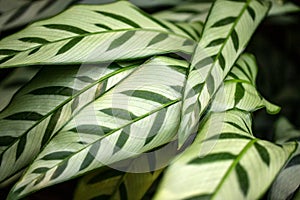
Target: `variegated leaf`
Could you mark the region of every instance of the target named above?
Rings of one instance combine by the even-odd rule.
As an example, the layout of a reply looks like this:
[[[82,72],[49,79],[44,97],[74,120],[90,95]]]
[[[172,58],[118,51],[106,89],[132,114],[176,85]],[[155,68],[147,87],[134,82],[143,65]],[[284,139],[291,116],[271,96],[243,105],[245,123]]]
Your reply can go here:
[[[243,50],[257,26],[265,16],[269,8],[270,4],[266,1],[254,0],[241,1],[227,0],[217,0],[213,5],[207,20],[199,43],[197,47],[190,67],[190,71],[185,86],[182,111],[181,116],[181,122],[178,133],[179,135],[179,146],[181,146],[191,133],[196,131],[200,117],[205,111],[210,103],[212,98],[222,83],[224,79],[233,66],[233,64]]]
[[[40,153],[14,188],[10,194],[9,199],[19,198],[38,189],[58,183],[67,180],[104,165],[109,165],[117,161],[138,155],[142,153],[169,142],[175,137],[177,128],[179,123],[179,117],[181,105],[181,91],[185,79],[185,75],[188,65],[186,61],[179,60],[166,57],[158,57],[136,68],[129,76],[118,83],[114,87],[86,105],[72,115],[72,119],[60,129],[57,133]]]
[[[55,15],[62,11],[71,4],[75,0],[55,0],[57,1],[49,0],[29,1],[11,0],[2,0],[0,3],[0,29],[1,31],[17,27],[37,20]]]
[[[119,64],[115,63],[107,64],[98,64],[80,67],[81,66],[51,66],[45,67],[24,87],[14,96],[11,102],[0,114],[0,183],[14,176],[24,169],[35,157],[44,146],[67,121],[71,118],[74,113],[86,104],[93,100],[95,96],[100,96],[132,72],[140,64],[133,62],[134,63]]]
[[[205,21],[208,13],[212,4],[213,3],[207,2],[200,2],[198,3],[193,3],[180,5],[168,10],[155,13],[154,14],[155,17],[173,22],[190,22],[201,21]]]
[[[66,64],[103,61],[107,61],[125,59],[132,59],[171,52],[175,52],[192,53],[195,45],[193,41],[198,38],[191,37],[191,33],[169,22],[157,19],[145,13],[131,4],[125,1],[120,1],[115,3],[96,6],[97,5],[83,5],[75,6],[53,18],[34,23],[23,30],[0,41],[0,67],[6,67],[21,66],[37,64]],[[121,13],[116,14],[114,10],[121,10]]]
[[[154,199],[233,199],[259,199],[266,191],[275,177],[296,147],[296,143],[290,143],[282,146],[258,139],[253,137],[251,131],[251,118],[249,113],[234,109],[223,113],[211,113],[209,117],[201,125],[201,129],[194,143],[170,165],[162,181],[158,191]]]
[[[115,170],[101,169],[96,172],[91,173],[83,177],[80,181],[75,192],[74,200],[93,199],[110,199],[119,200],[123,199],[138,200],[142,199],[145,194],[153,183],[159,176],[163,170],[154,171],[156,172],[138,173],[128,173],[121,171]]]
[[[281,171],[278,175],[273,183],[269,193],[269,199],[276,200],[288,199],[299,189],[300,183],[300,131],[295,129],[286,118],[280,118],[277,123],[276,126],[275,138],[277,143],[283,144],[290,141],[298,141],[298,148],[296,152],[292,155],[287,164]],[[294,198],[295,200],[298,198]]]

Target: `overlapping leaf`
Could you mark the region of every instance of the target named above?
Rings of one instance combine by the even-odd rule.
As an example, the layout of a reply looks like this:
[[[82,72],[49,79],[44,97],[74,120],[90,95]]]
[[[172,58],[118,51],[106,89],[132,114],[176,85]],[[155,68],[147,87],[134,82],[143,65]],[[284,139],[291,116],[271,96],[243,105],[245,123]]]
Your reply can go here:
[[[22,31],[6,38],[0,41],[0,67],[6,67],[30,65],[40,63],[79,63],[86,62],[107,61],[121,59],[134,59],[151,55],[172,52],[178,52],[191,53],[194,49],[194,45],[193,40],[198,39],[193,37],[194,31],[191,33],[171,23],[157,19],[143,12],[129,3],[124,1],[97,6],[95,5],[82,5],[73,7],[61,14],[50,19],[34,23]],[[115,14],[115,10],[122,10],[120,14]]]
[[[11,199],[17,198],[44,187],[67,180],[71,178],[82,174],[93,169],[119,161],[139,154],[171,141],[176,134],[176,129],[179,123],[179,116],[181,104],[181,92],[185,77],[185,73],[188,65],[186,61],[179,60],[166,57],[158,57],[139,67],[133,72],[114,87],[85,106],[72,116],[72,118],[47,145],[40,153],[35,161],[28,169],[24,176],[15,187],[10,195]],[[59,121],[59,125],[63,124],[65,120]]]
[[[101,199],[99,198],[108,199],[124,199],[137,200],[142,199],[145,194],[153,183],[158,177],[161,174],[162,170],[154,171],[156,172],[140,173],[128,173],[120,171],[114,170],[101,169],[96,172],[89,174],[85,176],[81,179],[77,188],[75,192],[75,200],[92,199]]]
[[[287,164],[284,169],[283,168],[274,181],[269,193],[269,198],[273,200],[289,199],[294,192],[298,189],[299,191],[300,181],[300,146],[299,148],[300,140],[300,131],[295,129],[285,118],[280,118],[277,123],[276,127],[275,138],[277,143],[283,144],[290,141],[298,141],[298,148],[296,152],[292,156]]]
[[[72,113],[75,112],[90,101],[92,101],[94,96],[102,95],[107,90],[108,90],[133,71],[133,69],[139,65],[133,63],[121,65],[114,63],[110,64],[102,64],[79,67],[81,66],[51,66],[43,68],[30,83],[16,94],[11,102],[0,114],[0,172],[0,183],[13,176],[29,164],[39,152],[40,150],[63,125],[67,121],[72,117]]]
[[[188,136],[196,130],[199,119],[206,109],[215,93],[218,89],[237,58],[244,49],[247,43],[258,24],[259,24],[266,14],[270,5],[268,2],[255,0],[237,1],[219,0],[214,3],[205,25],[200,41],[197,47],[193,58],[185,88],[181,118],[181,122],[178,133],[179,133],[179,145],[182,145]]]
[[[173,22],[190,22],[201,21],[205,21],[210,8],[212,4],[213,3],[205,2],[196,3],[185,4],[177,6],[174,8],[159,12],[154,14],[155,17]]]
[[[57,1],[49,0],[29,1],[11,0],[4,0],[0,2],[0,29],[1,31],[13,28],[44,18],[54,15],[64,10],[71,3],[75,0],[55,0]]]

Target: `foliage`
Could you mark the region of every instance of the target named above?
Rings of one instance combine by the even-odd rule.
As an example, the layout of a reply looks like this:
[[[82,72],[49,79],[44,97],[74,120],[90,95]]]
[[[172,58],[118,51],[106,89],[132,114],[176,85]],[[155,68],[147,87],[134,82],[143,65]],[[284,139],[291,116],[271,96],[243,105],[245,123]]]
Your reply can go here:
[[[0,123],[0,186],[11,189],[6,199],[20,199],[44,188],[74,179],[79,182],[74,194],[74,199],[141,199],[146,196],[156,199],[255,199],[263,197],[271,186],[268,196],[272,199],[285,199],[296,191],[299,182],[297,178],[286,188],[291,176],[299,177],[299,133],[287,121],[278,121],[275,142],[260,139],[252,128],[252,113],[264,107],[270,115],[278,113],[280,108],[263,98],[256,87],[257,67],[255,56],[244,51],[257,27],[267,16],[299,11],[299,7],[291,2],[281,6],[273,2],[261,0],[217,0],[213,2],[173,1],[119,1],[111,3],[104,1],[79,1],[57,1],[43,0],[39,1],[13,1],[13,6],[1,5],[0,25],[6,36],[0,42],[0,71],[13,70],[12,74],[4,76],[0,91],[6,98],[1,102]],[[37,21],[18,31],[11,30],[32,21]],[[150,11],[160,8],[158,12],[148,13],[140,8]],[[5,86],[16,84],[14,89]],[[38,21],[49,16],[53,17]]]

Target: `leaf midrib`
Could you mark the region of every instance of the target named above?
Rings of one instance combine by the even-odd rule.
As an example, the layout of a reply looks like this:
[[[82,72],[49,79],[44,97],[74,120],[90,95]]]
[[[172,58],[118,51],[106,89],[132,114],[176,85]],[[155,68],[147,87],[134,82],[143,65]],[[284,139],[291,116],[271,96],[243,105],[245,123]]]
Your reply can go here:
[[[131,29],[120,29],[112,30],[97,32],[93,32],[87,33],[65,38],[52,41],[48,41],[50,42],[44,44],[40,44],[35,46],[21,51],[6,55],[2,55],[4,58],[8,56],[13,56],[24,52],[29,51],[49,45],[63,41],[66,41],[71,40],[75,38],[82,37],[86,37],[94,35],[102,34],[119,32],[126,31],[145,31],[161,33],[172,35],[186,39],[193,40],[194,42],[194,39],[186,36],[184,35],[178,34],[173,32],[169,32],[161,30],[155,29],[133,28],[129,28]],[[9,50],[13,50],[15,49],[11,49]]]
[[[247,144],[242,150],[236,158],[232,163],[229,168],[226,172],[225,174],[216,188],[212,195],[211,199],[215,199],[216,194],[218,193],[228,177],[229,177],[232,172],[243,157],[246,153],[259,139],[255,138],[255,139],[250,140]]]

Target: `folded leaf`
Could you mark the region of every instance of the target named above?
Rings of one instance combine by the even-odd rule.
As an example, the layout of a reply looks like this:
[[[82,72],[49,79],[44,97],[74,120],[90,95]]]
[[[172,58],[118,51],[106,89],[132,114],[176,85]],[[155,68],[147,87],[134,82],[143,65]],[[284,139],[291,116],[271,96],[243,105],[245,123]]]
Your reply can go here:
[[[197,47],[190,67],[190,71],[185,85],[181,118],[181,122],[178,133],[179,135],[179,146],[181,146],[190,134],[194,133],[197,129],[197,125],[201,116],[207,108],[212,98],[222,83],[227,74],[231,69],[235,61],[244,49],[252,34],[267,12],[269,8],[270,4],[265,1],[252,0],[242,1],[218,0],[213,5],[204,27],[200,41]]]
[[[253,137],[251,133],[251,119],[250,114],[237,110],[232,110],[222,113],[211,113],[207,120],[201,125],[201,129],[194,143],[171,164],[163,178],[155,199],[251,199],[259,199],[265,192],[296,147],[296,143],[291,143],[280,146]],[[180,181],[177,180],[180,176]]]
[[[44,146],[69,119],[82,107],[89,102],[94,100],[95,96],[100,96],[133,71],[140,64],[119,64],[114,63],[110,64],[102,64],[86,66],[82,68],[79,66],[53,66],[45,67],[24,87],[14,96],[11,102],[0,114],[0,183],[24,169],[35,157]]]
[[[171,52],[178,52],[189,53],[193,52],[194,46],[193,40],[198,38],[190,37],[196,33],[194,29],[192,33],[169,22],[157,19],[145,13],[131,4],[125,1],[120,1],[115,3],[96,6],[97,5],[84,5],[74,6],[61,14],[50,19],[34,23],[23,30],[0,41],[0,67],[6,67],[21,66],[39,64],[47,64],[76,63],[118,60],[123,59],[133,59]],[[120,10],[119,14],[115,14],[115,10]]]
[[[179,121],[181,94],[186,71],[188,65],[186,61],[179,60],[166,57],[158,57],[136,68],[129,76],[118,83],[111,89],[89,103],[73,114],[72,119],[63,126],[40,153],[14,188],[9,197],[11,199],[19,198],[27,194],[42,188],[64,181],[105,165],[109,165],[120,160],[135,156],[171,141],[175,136]]]

